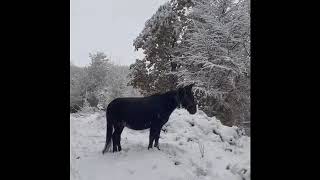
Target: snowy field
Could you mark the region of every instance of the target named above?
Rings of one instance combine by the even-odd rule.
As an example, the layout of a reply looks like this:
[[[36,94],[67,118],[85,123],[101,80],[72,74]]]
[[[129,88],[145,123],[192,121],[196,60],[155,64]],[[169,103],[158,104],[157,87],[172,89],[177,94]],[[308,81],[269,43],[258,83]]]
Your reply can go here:
[[[71,155],[70,174],[71,179],[88,180],[142,180],[146,179],[159,180],[250,180],[250,138],[242,135],[243,133],[235,127],[231,127],[223,126],[218,119],[207,117],[202,111],[198,111],[195,115],[190,115],[185,109],[180,109],[173,112],[168,122],[163,128],[160,137],[159,143],[161,151],[155,148],[147,150],[149,133],[150,130],[136,131],[125,128],[122,134],[121,144],[123,149],[121,152],[101,154],[105,141],[106,121],[104,112],[70,114],[71,137],[70,151]]]

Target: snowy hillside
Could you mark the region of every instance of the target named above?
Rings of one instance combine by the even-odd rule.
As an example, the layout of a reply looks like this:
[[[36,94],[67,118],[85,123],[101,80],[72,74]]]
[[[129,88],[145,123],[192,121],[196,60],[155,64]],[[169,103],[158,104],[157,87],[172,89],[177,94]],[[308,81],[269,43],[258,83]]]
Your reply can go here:
[[[155,148],[147,151],[149,130],[137,131],[131,130],[127,128],[123,130],[121,143],[123,150],[117,153],[107,153],[103,155],[101,154],[105,141],[106,121],[104,112],[88,113],[79,113],[70,115],[71,132],[71,140],[70,149],[71,157],[70,161],[71,179],[92,180],[142,180],[146,179],[161,180],[234,180],[250,180],[250,138],[246,136],[242,136],[240,131],[235,127],[231,127],[223,126],[218,119],[207,117],[202,111],[198,111],[195,115],[191,115],[185,110],[181,109],[173,112],[168,122],[164,127],[159,141],[160,151]]]

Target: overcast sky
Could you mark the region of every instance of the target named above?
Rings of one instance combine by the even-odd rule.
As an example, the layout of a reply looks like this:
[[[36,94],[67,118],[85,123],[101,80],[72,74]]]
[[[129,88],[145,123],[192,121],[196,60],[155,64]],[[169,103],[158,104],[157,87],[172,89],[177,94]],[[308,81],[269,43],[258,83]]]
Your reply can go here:
[[[82,66],[88,65],[90,61],[89,57],[89,53],[99,51],[103,51],[116,64],[124,64],[128,65],[134,62],[137,57],[142,57],[142,53],[134,52],[133,41],[142,30],[147,19],[148,19],[155,13],[159,6],[168,1],[169,0],[71,0],[70,3],[71,20],[70,29],[70,50],[71,60],[75,65]]]

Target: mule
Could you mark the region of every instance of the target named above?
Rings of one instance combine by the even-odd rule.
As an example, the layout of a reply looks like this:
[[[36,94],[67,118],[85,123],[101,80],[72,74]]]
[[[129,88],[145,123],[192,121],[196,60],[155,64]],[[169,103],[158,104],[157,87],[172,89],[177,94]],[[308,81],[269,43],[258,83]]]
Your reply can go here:
[[[121,151],[121,134],[125,126],[126,127],[135,130],[142,130],[150,128],[148,150],[153,147],[153,142],[155,147],[160,150],[159,145],[159,139],[161,130],[164,124],[168,121],[169,117],[174,110],[178,107],[182,107],[186,109],[191,114],[195,114],[197,110],[196,105],[192,91],[193,84],[187,86],[171,91],[161,94],[157,94],[146,97],[138,97],[118,98],[109,103],[106,110],[107,127],[106,130],[106,139],[105,146],[102,152],[103,154],[108,151],[111,145],[111,140],[113,145],[113,152]]]

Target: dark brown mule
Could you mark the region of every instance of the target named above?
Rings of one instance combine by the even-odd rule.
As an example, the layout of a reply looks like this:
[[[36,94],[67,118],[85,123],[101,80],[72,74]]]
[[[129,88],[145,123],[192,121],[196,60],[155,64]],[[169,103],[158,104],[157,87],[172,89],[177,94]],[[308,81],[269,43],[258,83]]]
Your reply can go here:
[[[180,88],[177,90],[167,92],[163,94],[158,94],[146,97],[124,98],[118,98],[112,101],[108,106],[106,112],[107,124],[106,137],[106,141],[105,146],[103,150],[103,154],[108,151],[112,139],[113,145],[113,152],[121,151],[121,146],[120,142],[121,138],[121,134],[125,126],[134,130],[142,130],[150,128],[149,140],[149,144],[148,149],[152,147],[154,142],[154,147],[157,147],[160,151],[159,144],[159,138],[162,127],[168,120],[170,115],[176,108],[181,106],[186,109],[187,109],[190,114],[195,114],[197,110],[196,105],[192,91],[192,86],[195,84],[192,84],[185,87]]]

